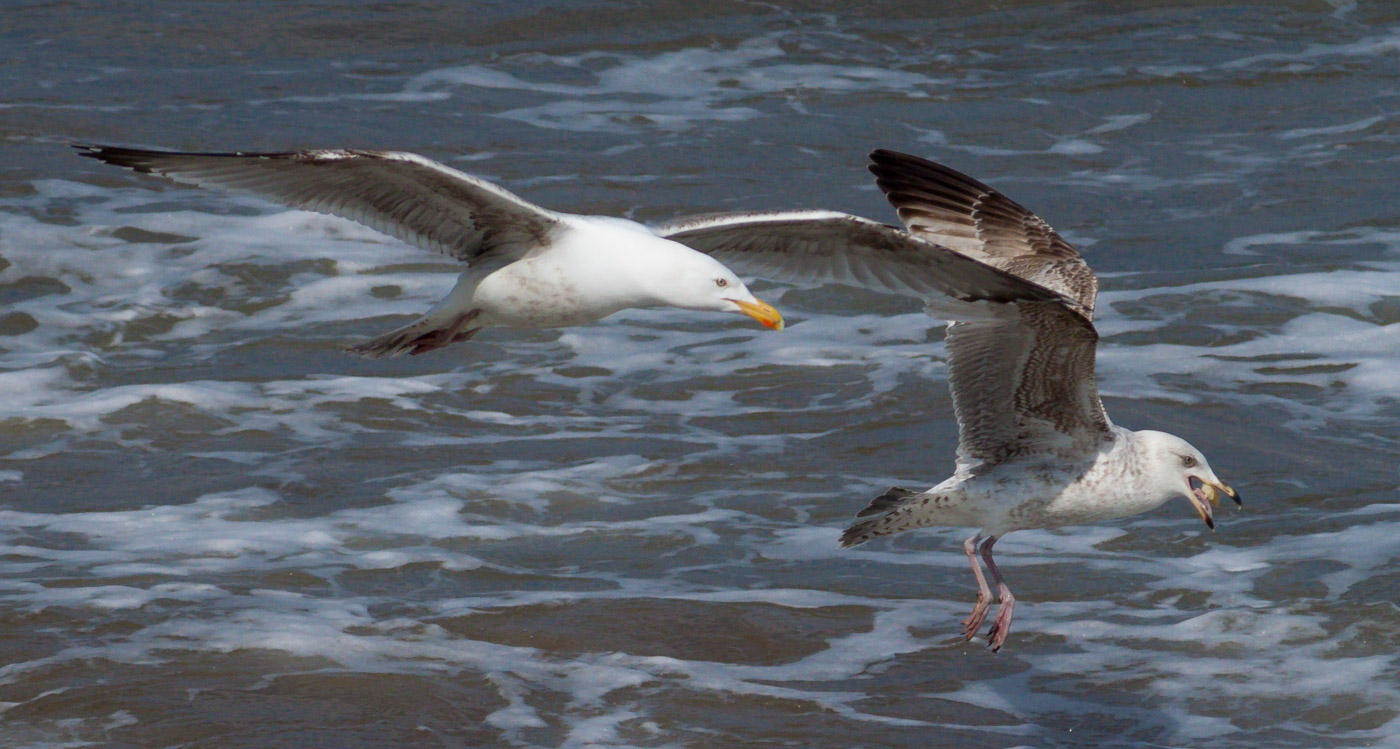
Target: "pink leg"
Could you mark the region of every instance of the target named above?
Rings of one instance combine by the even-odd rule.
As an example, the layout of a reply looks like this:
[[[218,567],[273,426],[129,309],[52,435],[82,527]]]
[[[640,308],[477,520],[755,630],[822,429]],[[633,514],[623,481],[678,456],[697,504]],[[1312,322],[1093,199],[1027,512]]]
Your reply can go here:
[[[1004,581],[992,557],[992,549],[997,537],[991,536],[981,545],[981,554],[996,584],[998,593],[998,613],[987,635],[989,646],[994,652],[1000,649],[1008,636],[1015,605],[1015,598]]]
[[[970,639],[976,634],[985,618],[992,600],[991,591],[985,579],[976,555],[977,544],[982,540],[979,534],[965,540],[963,545],[979,588],[977,601],[972,611],[962,623],[962,633],[965,639]]]

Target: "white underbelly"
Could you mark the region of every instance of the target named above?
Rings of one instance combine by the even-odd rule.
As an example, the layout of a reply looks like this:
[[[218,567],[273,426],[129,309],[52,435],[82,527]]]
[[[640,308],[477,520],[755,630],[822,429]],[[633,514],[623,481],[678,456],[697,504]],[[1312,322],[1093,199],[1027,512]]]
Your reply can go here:
[[[489,324],[516,327],[560,327],[592,322],[628,306],[607,293],[607,288],[565,272],[554,264],[535,260],[522,260],[495,271],[481,280],[473,293],[472,304],[483,311],[483,320]]]
[[[975,476],[958,486],[964,502],[947,508],[948,520],[961,521],[949,524],[980,525],[994,536],[1019,529],[1079,524],[1093,521],[1101,498],[1090,494],[1086,487],[1077,483],[1078,476],[1044,465],[1026,466],[1005,463],[983,475]]]
[[[1087,470],[1074,470],[1067,466],[1048,464],[1029,466],[1007,465],[993,475],[989,494],[1000,495],[1000,523],[1008,528],[1051,527],[1091,523],[1134,514],[1143,510],[1123,495],[1125,481],[1114,475],[1106,475],[1102,465],[1096,464]]]

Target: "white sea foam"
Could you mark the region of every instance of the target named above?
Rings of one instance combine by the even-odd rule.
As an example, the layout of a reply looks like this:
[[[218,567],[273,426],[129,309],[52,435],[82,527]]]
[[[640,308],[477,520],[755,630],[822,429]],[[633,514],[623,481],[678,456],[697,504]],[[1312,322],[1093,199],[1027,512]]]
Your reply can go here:
[[[756,96],[785,93],[862,94],[880,90],[910,97],[927,96],[941,81],[921,74],[873,66],[789,62],[777,35],[748,40],[731,47],[695,47],[646,55],[600,52],[561,56],[531,55],[528,62],[539,69],[561,68],[586,75],[588,83],[561,83],[530,80],[500,69],[478,64],[428,71],[409,80],[402,95],[411,97],[453,95],[464,89],[498,89],[536,95],[545,100],[538,104],[498,112],[496,116],[522,121],[541,128],[618,133],[638,128],[639,124],[678,132],[709,122],[745,121],[765,116],[764,112],[741,103]]]
[[[1095,134],[1120,131],[1148,122],[1153,118],[1150,113],[1135,113],[1110,116],[1106,118],[1103,124],[1090,129],[1088,133]]]
[[[1364,131],[1387,120],[1387,116],[1377,115],[1352,122],[1329,126],[1306,128],[1296,128],[1281,133],[1278,137],[1286,140],[1312,137],[1320,135],[1331,135]]]
[[[1400,29],[1391,28],[1380,34],[1370,35],[1354,41],[1339,43],[1318,43],[1308,44],[1301,50],[1250,55],[1227,62],[1222,67],[1229,69],[1251,68],[1263,66],[1277,66],[1300,65],[1309,70],[1321,61],[1337,58],[1361,58],[1391,55],[1400,50]]]

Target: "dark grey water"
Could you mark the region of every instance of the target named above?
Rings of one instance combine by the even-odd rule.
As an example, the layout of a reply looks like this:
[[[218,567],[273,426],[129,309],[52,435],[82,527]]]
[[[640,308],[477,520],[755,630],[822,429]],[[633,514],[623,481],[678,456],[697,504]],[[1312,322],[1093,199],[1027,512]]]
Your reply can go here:
[[[1397,463],[1400,309],[1400,7],[1387,3],[1091,3],[803,4],[83,3],[9,3],[0,37],[0,717],[0,735],[12,746],[527,745],[1355,746],[1400,744]],[[222,193],[175,187],[73,157],[70,141],[210,150],[350,146],[412,150],[486,177],[551,208],[653,219],[728,209],[823,207],[894,220],[863,168],[869,149],[888,146],[942,160],[994,184],[1054,223],[1102,274],[1100,380],[1115,422],[1185,435],[1251,503],[1207,533],[1183,501],[1120,524],[1011,535],[997,549],[1021,601],[1011,642],[999,656],[954,637],[974,593],[955,529],[921,531],[841,552],[834,541],[852,513],[888,484],[929,485],[949,474],[956,431],[941,362],[941,327],[909,301],[841,288],[758,287],[787,313],[791,328],[776,336],[732,320],[668,311],[632,311],[583,329],[487,333],[471,345],[409,360],[359,361],[338,349],[417,314],[452,285],[452,266],[352,224]]]

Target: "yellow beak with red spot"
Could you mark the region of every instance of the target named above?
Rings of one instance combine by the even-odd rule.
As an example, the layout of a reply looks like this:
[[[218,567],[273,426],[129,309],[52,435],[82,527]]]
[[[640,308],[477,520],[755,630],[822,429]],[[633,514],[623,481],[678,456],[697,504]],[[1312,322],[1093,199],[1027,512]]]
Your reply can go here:
[[[733,299],[727,299],[737,306],[739,311],[751,317],[767,328],[777,331],[783,330],[785,324],[784,319],[777,309],[768,304],[758,300],[748,301]]]

